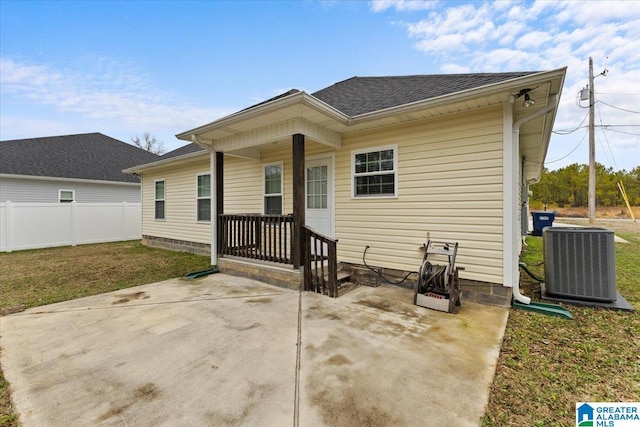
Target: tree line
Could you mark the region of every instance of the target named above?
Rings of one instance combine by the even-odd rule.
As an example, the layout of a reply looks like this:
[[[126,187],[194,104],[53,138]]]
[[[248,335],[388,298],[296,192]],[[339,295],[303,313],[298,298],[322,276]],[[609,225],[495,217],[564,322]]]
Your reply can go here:
[[[540,181],[530,186],[530,190],[534,194],[530,198],[530,203],[535,206],[541,206],[545,204],[555,207],[586,207],[588,203],[588,192],[589,166],[576,163],[553,171],[544,168]],[[615,206],[624,206],[625,203],[617,184],[620,180],[624,185],[631,206],[640,206],[640,165],[628,172],[626,170],[614,171],[612,167],[607,168],[601,164],[596,163],[596,205],[608,207]]]

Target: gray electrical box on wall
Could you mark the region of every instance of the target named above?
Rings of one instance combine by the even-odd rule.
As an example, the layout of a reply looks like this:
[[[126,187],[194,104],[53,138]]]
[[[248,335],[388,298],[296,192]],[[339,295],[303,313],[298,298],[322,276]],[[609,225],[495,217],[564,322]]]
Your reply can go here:
[[[615,263],[615,250],[614,231],[599,228],[555,227],[548,227],[543,230],[543,236],[546,292],[555,296],[595,301],[615,301],[617,297]]]

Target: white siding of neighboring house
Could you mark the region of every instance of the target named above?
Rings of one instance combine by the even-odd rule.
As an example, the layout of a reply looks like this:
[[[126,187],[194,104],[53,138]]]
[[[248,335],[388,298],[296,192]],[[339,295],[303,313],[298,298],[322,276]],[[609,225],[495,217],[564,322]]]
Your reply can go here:
[[[32,178],[0,177],[0,202],[10,201],[15,202],[26,202],[59,203],[59,190],[73,190],[75,194],[75,201],[79,203],[103,203],[124,202],[139,203],[141,199],[141,193],[140,184],[124,183],[116,183],[90,182],[74,180],[58,180],[54,178]]]

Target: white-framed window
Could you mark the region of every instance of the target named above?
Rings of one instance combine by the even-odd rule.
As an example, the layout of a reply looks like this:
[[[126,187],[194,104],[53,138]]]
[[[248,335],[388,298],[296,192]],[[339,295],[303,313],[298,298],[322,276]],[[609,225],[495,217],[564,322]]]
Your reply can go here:
[[[281,215],[283,210],[283,162],[277,162],[263,165],[264,195],[264,214],[274,214]]]
[[[155,213],[155,220],[165,220],[165,179],[155,180],[154,191],[155,205],[154,209]]]
[[[203,221],[207,222],[211,221],[211,174],[201,174],[197,176],[197,221]]]
[[[352,197],[357,198],[386,197],[397,197],[398,148],[396,144],[387,146],[352,151]]]
[[[59,203],[70,203],[75,201],[75,191],[73,190],[66,190],[60,189],[59,192]]]

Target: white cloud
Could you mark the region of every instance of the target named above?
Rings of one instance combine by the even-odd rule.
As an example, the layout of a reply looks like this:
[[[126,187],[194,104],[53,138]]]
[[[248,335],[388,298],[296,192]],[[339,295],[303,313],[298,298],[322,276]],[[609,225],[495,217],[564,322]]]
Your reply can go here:
[[[129,66],[105,59],[93,58],[78,69],[74,68],[59,69],[45,64],[32,64],[17,61],[3,56],[0,60],[0,91],[4,102],[29,103],[50,108],[59,113],[74,114],[97,123],[108,122],[119,127],[133,127],[152,132],[169,132],[176,133],[212,120],[227,114],[232,111],[199,108],[182,101],[172,94],[159,92],[153,88],[143,74]],[[8,126],[21,121],[19,117],[9,120],[3,118],[2,129],[3,134],[9,134]]]
[[[610,95],[600,95],[604,101],[616,106],[634,111],[640,110],[640,89],[634,89],[635,95],[611,95],[640,87],[640,1],[592,1],[588,2],[539,0],[534,2],[440,3],[436,9],[413,13],[414,20],[403,23],[417,50],[427,54],[440,64],[440,70],[445,73],[548,70],[568,66],[561,104],[556,120],[556,129],[570,129],[576,127],[587,111],[576,104],[576,93],[588,83],[588,58],[592,56],[596,75],[607,65],[610,71],[609,76],[597,78],[595,84],[596,90],[609,91]],[[613,131],[640,133],[640,128],[612,128],[598,132],[615,154],[634,147],[633,154],[640,152],[640,137]],[[611,108],[601,104],[595,116],[602,117],[603,123],[620,124],[639,123],[638,115]],[[567,137],[553,137],[550,154],[555,148],[566,153],[578,142],[582,134],[581,130]]]
[[[432,9],[436,6],[437,2],[432,0],[372,0],[370,3],[370,7],[373,12],[381,12],[391,8],[393,8],[399,11],[408,11],[427,10]]]
[[[442,68],[441,66],[442,72],[449,74],[466,74],[471,72],[472,71],[468,67],[456,64],[445,64]]]
[[[515,44],[521,49],[537,48],[551,40],[552,40],[552,36],[546,32],[542,31],[533,31],[523,35],[517,40]]]
[[[563,6],[572,17],[577,24],[588,26],[595,25],[613,20],[628,20],[640,18],[640,2],[636,1],[601,1],[579,2],[574,2],[568,1]]]

